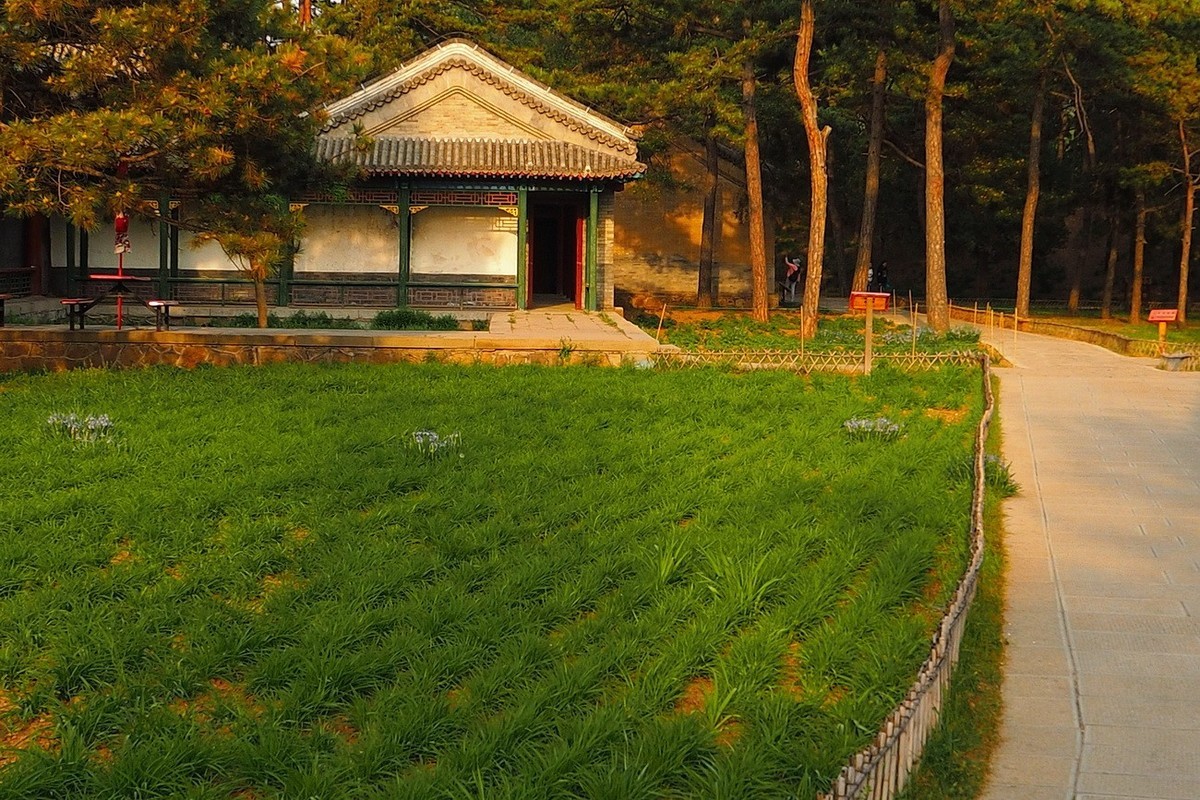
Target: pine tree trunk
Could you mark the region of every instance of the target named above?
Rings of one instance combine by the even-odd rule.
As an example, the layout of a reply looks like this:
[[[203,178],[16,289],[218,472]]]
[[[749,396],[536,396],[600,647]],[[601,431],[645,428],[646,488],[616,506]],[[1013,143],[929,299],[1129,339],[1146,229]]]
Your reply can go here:
[[[1027,192],[1023,213],[1016,300],[1016,315],[1027,319],[1030,313],[1030,300],[1036,215],[1040,194],[1040,161],[1045,98],[1045,76],[1043,75],[1035,98],[1031,121],[1028,159]]]
[[[267,275],[266,267],[259,265],[252,265],[251,270],[253,278],[258,327],[265,330],[268,326],[268,312],[265,283]]]
[[[1194,221],[1196,187],[1197,179],[1191,172],[1192,156],[1190,151],[1187,130],[1184,122],[1180,120],[1178,127],[1183,161],[1185,193],[1184,198],[1184,209],[1182,221],[1181,250],[1177,307],[1178,311],[1176,325],[1181,328],[1186,325],[1186,313],[1188,297],[1188,284]]]
[[[715,249],[719,187],[719,154],[715,138],[710,134],[705,141],[706,187],[701,234],[701,247],[698,278],[697,307],[702,308],[710,308],[714,305],[713,288],[713,280],[715,261]]]
[[[1082,246],[1078,251],[1071,269],[1067,306],[1068,315],[1078,315],[1081,302],[1083,278],[1087,266],[1091,261],[1092,241],[1095,224],[1095,204],[1090,200],[1086,200],[1084,208],[1084,221],[1081,227],[1083,234]]]
[[[1120,212],[1118,203],[1114,200],[1111,210],[1110,219],[1110,226],[1105,278],[1101,308],[1101,318],[1107,320],[1112,318],[1112,305],[1120,240]]]
[[[825,231],[827,211],[827,144],[831,128],[819,129],[816,98],[812,91],[808,76],[815,22],[812,0],[803,0],[797,46],[793,66],[793,77],[802,113],[802,118],[809,150],[811,185],[810,215],[807,260],[807,270],[803,303],[802,337],[809,338],[816,334],[825,245]]]
[[[887,56],[882,47],[877,53],[872,83],[872,102],[866,168],[863,209],[856,262],[851,287],[851,291],[866,291],[868,272],[873,262],[873,251],[878,205],[882,146],[884,130],[887,69]]]
[[[1131,282],[1131,301],[1130,324],[1135,325],[1139,323],[1141,318],[1143,279],[1144,274],[1147,216],[1145,189],[1139,186],[1136,192],[1136,217],[1133,256],[1133,272]]]
[[[946,280],[944,187],[945,183],[943,160],[943,98],[947,76],[955,54],[955,27],[949,0],[939,0],[939,52],[932,66],[925,102],[926,134],[926,295],[927,319],[931,328],[938,333],[949,330],[949,305]]]
[[[765,220],[760,158],[758,126],[756,115],[756,80],[753,61],[748,59],[743,63],[742,80],[743,108],[744,113],[746,177],[747,185],[752,288],[752,318],[759,322],[766,322],[769,318],[765,232]]]

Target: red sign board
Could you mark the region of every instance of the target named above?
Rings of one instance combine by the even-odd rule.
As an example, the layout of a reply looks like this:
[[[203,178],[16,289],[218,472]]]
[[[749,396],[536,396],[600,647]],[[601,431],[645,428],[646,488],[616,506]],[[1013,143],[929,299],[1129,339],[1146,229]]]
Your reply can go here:
[[[866,311],[869,303],[872,310],[879,311],[888,311],[891,296],[889,293],[877,292],[851,292],[849,306],[850,310],[855,311]]]
[[[1178,309],[1165,309],[1153,309],[1149,311],[1148,322],[1173,322],[1177,321]]]

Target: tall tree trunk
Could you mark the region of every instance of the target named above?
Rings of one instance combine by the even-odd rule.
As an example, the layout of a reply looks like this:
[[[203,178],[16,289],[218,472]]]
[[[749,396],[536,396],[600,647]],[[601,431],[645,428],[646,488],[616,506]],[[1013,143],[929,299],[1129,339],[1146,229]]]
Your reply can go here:
[[[1109,237],[1104,286],[1101,307],[1101,318],[1107,320],[1112,318],[1112,305],[1120,240],[1120,213],[1119,202],[1114,198],[1111,208]]]
[[[1029,149],[1027,161],[1027,190],[1022,219],[1022,225],[1016,299],[1016,313],[1018,317],[1028,317],[1030,312],[1030,299],[1036,215],[1040,196],[1040,161],[1042,142],[1042,128],[1044,113],[1046,79],[1043,73],[1035,98],[1031,120]]]
[[[268,326],[268,312],[265,283],[267,275],[267,268],[263,265],[251,264],[251,270],[254,286],[254,294],[256,306],[258,327],[265,330]]]
[[[765,220],[760,158],[758,127],[756,116],[756,79],[753,60],[748,59],[743,63],[742,78],[743,110],[744,114],[746,177],[747,185],[752,287],[752,318],[759,322],[766,322],[769,318],[765,232]]]
[[[878,204],[882,145],[883,141],[887,70],[887,54],[881,47],[877,53],[872,82],[872,103],[870,120],[863,208],[856,262],[851,287],[852,291],[866,291],[869,271],[873,262],[873,250]]]
[[[1071,269],[1067,307],[1068,314],[1076,316],[1079,312],[1082,293],[1083,276],[1087,266],[1091,261],[1092,241],[1095,224],[1095,203],[1089,198],[1085,201],[1084,212],[1084,220],[1081,226],[1083,237],[1082,245],[1077,252]]]
[[[824,129],[818,128],[817,105],[808,77],[815,23],[812,0],[803,0],[797,46],[793,66],[793,77],[802,113],[802,118],[809,150],[811,186],[810,216],[807,259],[807,271],[804,291],[802,336],[808,338],[816,334],[820,290],[823,267],[828,183],[827,172],[827,143],[831,130],[827,125]]]
[[[698,278],[697,306],[701,308],[710,308],[714,305],[713,288],[713,281],[715,258],[715,249],[719,188],[719,154],[715,137],[710,134],[705,142],[706,190],[704,203],[701,236],[701,247]]]
[[[846,240],[842,214],[839,205],[837,191],[829,197],[828,208],[829,232],[831,241],[830,256],[839,294],[845,297],[847,288]],[[828,185],[832,185],[835,180],[835,148],[827,144],[826,152],[827,158],[827,167],[826,172]]]
[[[1189,141],[1185,123],[1181,120],[1178,126],[1183,163],[1185,192],[1181,242],[1180,272],[1177,305],[1177,326],[1182,327],[1186,326],[1186,312],[1188,297],[1188,282],[1192,243],[1197,179],[1192,172],[1192,154],[1189,148]]]
[[[949,306],[946,279],[944,186],[945,182],[942,147],[943,135],[943,99],[947,76],[955,54],[955,26],[949,0],[939,0],[939,51],[931,69],[925,104],[926,130],[925,134],[926,168],[926,304],[928,324],[935,332],[944,332],[949,329]]]
[[[1133,272],[1131,282],[1131,301],[1130,324],[1137,325],[1140,321],[1140,314],[1142,307],[1142,294],[1144,273],[1147,215],[1145,192],[1144,188],[1139,186],[1136,191],[1135,207],[1136,213],[1135,232],[1133,254]]]

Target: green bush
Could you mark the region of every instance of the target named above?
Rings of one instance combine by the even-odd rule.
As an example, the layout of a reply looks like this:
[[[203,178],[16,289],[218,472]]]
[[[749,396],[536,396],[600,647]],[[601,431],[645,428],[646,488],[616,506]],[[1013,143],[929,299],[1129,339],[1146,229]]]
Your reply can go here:
[[[376,330],[414,330],[451,331],[460,329],[458,320],[453,315],[446,315],[436,316],[424,311],[410,309],[388,309],[378,313],[371,322],[370,327]]]

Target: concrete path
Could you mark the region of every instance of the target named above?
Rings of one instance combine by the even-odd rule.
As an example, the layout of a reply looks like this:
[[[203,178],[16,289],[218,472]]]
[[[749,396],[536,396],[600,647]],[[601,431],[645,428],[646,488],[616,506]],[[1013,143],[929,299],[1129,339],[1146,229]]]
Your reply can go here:
[[[1200,799],[1200,373],[1170,373],[1155,369],[1153,360],[1122,357],[1090,345],[1009,331],[992,340],[1016,366],[999,370],[1004,452],[1023,491],[1006,505],[1009,567],[1005,715],[986,800],[1099,800],[1103,798]]]

